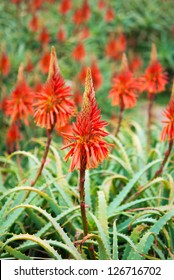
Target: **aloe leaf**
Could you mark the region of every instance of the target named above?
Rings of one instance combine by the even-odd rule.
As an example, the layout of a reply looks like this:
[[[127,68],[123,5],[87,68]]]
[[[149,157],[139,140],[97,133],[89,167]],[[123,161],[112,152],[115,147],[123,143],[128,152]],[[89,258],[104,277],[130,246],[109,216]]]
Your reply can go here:
[[[174,210],[171,210],[171,211],[162,216],[149,230],[149,232],[144,235],[141,239],[137,245],[137,247],[138,251],[142,253],[147,254],[152,245],[153,245],[154,237],[153,235],[158,235],[160,231],[161,231],[163,227],[167,222],[168,221],[174,216]],[[134,252],[130,252],[128,260],[129,259],[143,259],[143,257],[138,254]]]
[[[107,210],[107,205],[104,193],[103,191],[98,191],[98,220],[102,228],[107,240],[108,245],[108,249],[110,248],[109,239],[109,231],[108,227]]]
[[[77,250],[73,244],[73,243],[69,238],[68,236],[61,227],[56,221],[53,217],[44,210],[38,207],[33,205],[22,204],[18,206],[17,206],[10,210],[11,211],[18,210],[20,208],[24,208],[33,209],[39,212],[50,221],[50,222],[60,236],[67,246],[69,246],[74,253],[72,254],[76,256],[76,259],[81,259],[81,255],[79,254]]]
[[[36,235],[24,234],[18,234],[20,235],[15,235],[7,240],[4,244],[2,248],[3,250],[6,246],[6,245],[14,241],[19,240],[30,240],[36,243],[47,251],[47,252],[52,258],[57,260],[61,260],[61,256],[55,251],[53,247],[52,248],[46,240],[39,239],[41,238],[34,236]]]
[[[114,260],[118,260],[118,236],[116,224],[116,219],[113,224],[113,249],[112,256],[113,254],[112,259]]]
[[[0,248],[3,248],[4,246],[4,250],[16,259],[23,260],[30,260],[32,259],[28,256],[27,256],[16,249],[12,248],[13,247],[6,245],[6,247],[4,243],[0,241]]]
[[[138,181],[140,177],[141,177],[143,173],[151,167],[159,162],[160,162],[160,160],[156,160],[148,164],[142,169],[137,173],[135,175],[129,182],[116,197],[110,204],[108,207],[108,215],[111,216],[113,212],[115,212],[117,208],[123,201],[126,197],[130,191]]]
[[[60,208],[58,206],[56,201],[54,200],[48,195],[42,191],[33,187],[25,186],[23,187],[17,187],[8,191],[9,192],[2,194],[4,195],[0,197],[0,201],[1,200],[5,197],[12,193],[22,191],[27,191],[34,192],[38,194],[42,197],[49,202],[49,204],[54,212],[56,213],[54,214],[59,214],[60,212]]]
[[[100,223],[96,217],[90,212],[87,213],[91,216],[95,223],[98,229],[99,235],[103,242],[107,255],[107,259],[111,259],[110,248],[108,242],[108,236],[106,236],[104,231]]]

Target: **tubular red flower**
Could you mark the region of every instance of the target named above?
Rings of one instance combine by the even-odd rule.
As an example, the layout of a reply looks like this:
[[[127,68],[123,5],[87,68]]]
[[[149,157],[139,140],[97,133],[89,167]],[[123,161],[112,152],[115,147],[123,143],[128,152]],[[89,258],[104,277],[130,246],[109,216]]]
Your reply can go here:
[[[23,70],[23,65],[20,65],[18,75],[17,83],[15,88],[11,93],[10,99],[8,100],[7,107],[7,115],[10,115],[13,122],[17,121],[18,120],[23,120],[26,125],[28,125],[28,116],[32,114],[33,112],[32,104],[33,96],[30,88],[26,82],[24,77]]]
[[[71,156],[72,158],[70,167],[70,171],[73,171],[76,167],[77,169],[84,168],[96,168],[100,162],[102,162],[108,155],[108,148],[109,144],[102,139],[109,134],[103,129],[107,124],[107,122],[100,120],[101,116],[96,101],[95,96],[90,69],[88,69],[86,78],[85,89],[83,100],[82,110],[77,117],[76,121],[73,125],[72,130],[73,128],[73,134],[62,133],[67,139],[70,143],[63,147],[62,149],[72,147],[68,153],[65,158],[66,162]],[[85,166],[80,166],[85,163]]]
[[[50,53],[49,52],[45,52],[42,56],[39,62],[39,67],[43,74],[47,74],[49,70],[50,57]]]
[[[10,127],[8,129],[6,136],[6,144],[10,153],[11,152],[14,150],[15,142],[22,140],[22,135],[19,129],[19,128],[16,123],[12,123]]]
[[[56,37],[60,42],[64,42],[66,39],[66,31],[64,27],[62,26],[61,25],[56,35]]]
[[[43,27],[39,36],[39,38],[38,38],[41,44],[48,44],[50,41],[50,36],[46,27]]]
[[[160,92],[164,90],[167,83],[167,75],[164,71],[163,67],[162,66],[159,62],[157,58],[156,46],[154,44],[152,45],[151,58],[150,63],[145,72],[145,74],[143,78],[144,80],[144,90],[145,90],[150,94],[155,94]]]
[[[108,7],[105,14],[105,21],[108,22],[112,22],[113,21],[115,17],[115,13],[112,7]]]
[[[0,73],[1,71],[3,76],[7,76],[9,74],[10,70],[10,61],[7,54],[5,50],[1,53],[0,58]]]
[[[96,59],[94,59],[91,64],[91,72],[93,79],[94,88],[97,89],[99,89],[101,87],[102,81],[102,75],[101,73]],[[83,65],[85,66],[82,66],[81,70],[78,76],[78,77],[82,84],[86,83],[85,82],[86,73],[87,69],[87,66]]]
[[[161,140],[163,141],[167,140],[166,139],[170,141],[170,140],[174,140],[174,100],[171,100],[168,106],[164,112],[164,115],[166,118],[167,119],[162,122],[166,124],[165,125],[162,131],[161,136]]]
[[[78,61],[82,61],[86,54],[84,44],[82,42],[78,42],[78,43],[74,49],[72,53],[73,58]]]
[[[34,32],[38,31],[39,27],[39,20],[38,16],[34,14],[31,19],[29,23],[29,29],[33,32]]]
[[[82,6],[80,8],[76,9],[73,16],[73,20],[76,25],[79,25],[85,23],[88,19],[89,21],[89,19],[91,15],[90,7],[87,0],[84,0]]]
[[[126,46],[127,44],[125,35],[121,33],[121,34],[118,35],[117,38],[114,38],[111,34],[111,37],[109,39],[108,43],[107,43],[105,51],[106,55],[107,56],[111,58],[116,60],[120,59],[122,53],[126,50]]]
[[[58,67],[56,53],[54,47],[52,47],[51,54],[49,73],[47,81],[43,87],[42,91],[36,94],[37,98],[37,102],[34,103],[35,111],[34,117],[37,125],[41,127],[45,127],[46,129],[50,129],[55,123],[59,127],[64,126],[67,122],[71,115],[73,103],[69,98],[71,96],[70,91],[70,87],[66,86],[64,81],[61,75]]]
[[[70,10],[72,5],[71,0],[61,0],[59,7],[58,11],[59,9],[59,11],[62,15],[66,15]]]
[[[117,75],[116,78],[113,78],[113,85],[111,91],[110,89],[109,97],[112,98],[112,106],[117,105],[121,108],[129,108],[133,107],[136,103],[137,99],[137,97],[136,93],[140,92],[140,85],[138,79],[133,77],[133,73],[129,71],[127,63],[127,59],[125,55],[123,55],[121,69],[120,74]]]

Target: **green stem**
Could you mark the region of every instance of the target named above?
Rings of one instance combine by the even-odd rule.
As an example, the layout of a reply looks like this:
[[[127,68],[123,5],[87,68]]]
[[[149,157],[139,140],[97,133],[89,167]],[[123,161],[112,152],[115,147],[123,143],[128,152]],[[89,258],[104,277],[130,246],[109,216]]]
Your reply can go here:
[[[79,185],[80,203],[81,215],[82,219],[83,229],[84,237],[88,235],[88,222],[86,212],[85,195],[85,177],[86,163],[86,159],[81,158],[81,165],[80,172]],[[89,254],[91,259],[95,259],[95,253],[93,244],[89,244],[91,245],[88,245]]]

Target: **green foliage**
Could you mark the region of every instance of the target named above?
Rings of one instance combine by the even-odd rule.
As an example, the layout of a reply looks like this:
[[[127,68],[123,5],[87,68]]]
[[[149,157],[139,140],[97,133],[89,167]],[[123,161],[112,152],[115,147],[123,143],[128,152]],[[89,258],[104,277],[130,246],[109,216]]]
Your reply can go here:
[[[121,129],[119,140],[111,138],[116,144],[112,156],[100,167],[86,172],[86,180],[85,184],[87,195],[86,203],[90,206],[87,210],[89,225],[89,235],[81,249],[76,241],[82,239],[82,225],[80,215],[80,209],[78,205],[78,185],[73,182],[78,182],[77,173],[75,172],[69,176],[65,176],[66,163],[61,159],[64,155],[57,150],[57,144],[53,142],[49,155],[50,161],[45,167],[42,175],[39,179],[36,186],[32,188],[24,184],[24,178],[28,177],[27,182],[31,182],[33,175],[33,167],[28,170],[28,165],[39,163],[38,154],[33,155],[33,151],[27,152],[19,151],[18,156],[28,159],[21,175],[20,170],[16,168],[14,154],[10,157],[2,155],[1,160],[4,164],[2,173],[3,187],[1,191],[0,203],[1,207],[0,213],[1,225],[0,231],[1,253],[1,258],[29,259],[42,258],[64,259],[68,258],[77,259],[89,258],[87,244],[93,244],[98,259],[171,259],[169,252],[173,253],[174,246],[173,241],[174,229],[172,219],[174,215],[173,184],[173,179],[168,173],[172,164],[173,154],[170,159],[162,177],[151,180],[149,176],[156,171],[162,159],[157,158],[150,162],[145,153],[141,155],[137,164],[131,165],[132,155],[136,153],[137,146],[133,145],[130,153],[129,147],[134,138],[130,137],[125,138],[127,127]],[[8,178],[12,176],[14,169],[17,174],[17,187],[8,185]],[[139,140],[139,147],[142,151],[143,139]],[[157,154],[161,154],[160,150],[163,145],[158,145]],[[139,124],[133,123],[137,128]],[[8,173],[4,172],[7,168]]]

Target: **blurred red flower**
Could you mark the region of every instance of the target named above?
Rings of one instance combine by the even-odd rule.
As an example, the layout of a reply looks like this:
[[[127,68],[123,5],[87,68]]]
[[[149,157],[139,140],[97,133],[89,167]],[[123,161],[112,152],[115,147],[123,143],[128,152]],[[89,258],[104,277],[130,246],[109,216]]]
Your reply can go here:
[[[42,6],[44,0],[30,0],[29,4],[30,8],[30,9],[32,12],[40,9]]]
[[[101,87],[102,81],[102,76],[96,59],[93,59],[92,63],[91,64],[91,73],[93,81],[94,87],[95,89],[99,89]],[[86,83],[85,82],[86,72],[88,67],[84,65],[83,65],[80,72],[78,76],[80,81],[81,81],[82,84]]]
[[[14,121],[9,128],[8,128],[6,136],[6,145],[8,149],[8,150],[10,153],[14,151],[15,143],[16,142],[20,141],[21,139],[22,141],[22,135],[17,124]]]
[[[68,153],[65,158],[66,162],[71,156],[72,158],[70,167],[70,171],[72,171],[76,168],[79,169],[83,169],[96,168],[100,162],[102,162],[108,155],[108,148],[109,144],[102,139],[109,134],[102,129],[107,125],[107,122],[100,120],[101,117],[95,97],[95,93],[94,91],[90,69],[88,69],[86,77],[85,90],[83,100],[82,110],[77,117],[76,122],[77,123],[73,123],[73,134],[66,133],[62,133],[67,139],[70,143],[66,145],[61,149],[72,147]]]
[[[31,19],[29,23],[29,29],[33,32],[35,32],[39,30],[40,25],[39,24],[39,20],[38,16],[34,14]]]
[[[162,66],[159,62],[157,56],[156,48],[155,44],[152,45],[151,58],[150,63],[145,72],[145,74],[143,78],[144,84],[144,90],[146,90],[151,96],[151,94],[155,94],[165,90],[165,87],[167,83],[167,75],[164,71],[163,67]]]
[[[111,36],[106,46],[105,52],[107,54],[105,55],[113,59],[117,59],[116,60],[120,59],[121,55],[126,49],[127,44],[125,35],[121,33],[122,34],[119,34],[116,38],[111,35]]]
[[[83,43],[80,41],[79,41],[75,47],[72,53],[73,58],[78,61],[82,61],[84,58],[86,54],[85,48]]]
[[[56,54],[54,46],[52,47],[51,52],[50,64],[48,78],[41,92],[36,95],[38,100],[34,103],[35,111],[34,115],[37,126],[44,127],[47,129],[50,129],[56,124],[57,127],[61,127],[66,124],[71,115],[73,106],[73,102],[68,98],[71,96],[70,91],[70,87],[66,86],[64,81],[60,73],[58,66]]]
[[[60,42],[62,42],[66,41],[66,32],[64,27],[62,26],[60,26],[58,31],[56,37]]]
[[[98,5],[99,9],[104,9],[106,5],[105,2],[105,0],[98,0]]]
[[[0,71],[4,77],[8,75],[10,71],[10,61],[7,54],[5,49],[4,49],[1,54],[0,57]]]
[[[58,10],[62,15],[66,15],[71,9],[72,3],[71,2],[73,1],[69,0],[61,0],[60,4],[59,5]]]
[[[39,33],[39,38],[38,39],[42,45],[44,44],[48,44],[50,41],[50,36],[46,27],[43,27],[40,34]]]
[[[137,99],[137,97],[136,93],[140,92],[140,85],[138,79],[133,77],[133,76],[132,72],[128,69],[128,65],[126,56],[127,55],[123,54],[121,68],[120,73],[114,78],[113,79],[113,85],[111,91],[110,89],[109,97],[112,98],[112,105],[118,105],[121,109],[125,108],[129,108],[133,107],[136,103]]]
[[[76,25],[80,25],[84,23],[88,20],[89,20],[90,16],[91,16],[91,12],[89,4],[87,0],[84,0],[82,6],[80,8],[76,9],[73,16],[73,20]]]
[[[139,71],[143,63],[141,57],[138,55],[133,55],[130,60],[129,67],[130,71],[134,73],[135,72]]]
[[[90,35],[90,30],[87,26],[83,28],[80,32],[79,38],[82,40],[87,39]]]
[[[29,54],[25,68],[25,71],[29,73],[32,72],[34,68],[32,60],[30,55]]]
[[[170,140],[174,140],[174,100],[171,100],[168,106],[164,112],[164,115],[166,118],[167,119],[162,122],[166,124],[165,125],[162,131],[161,136],[161,140],[163,141],[167,140],[166,139],[170,141]]]
[[[47,74],[49,70],[50,56],[50,51],[49,53],[48,51],[44,53],[41,58],[39,62],[39,67],[43,74]]]
[[[23,71],[23,65],[21,64],[19,68],[17,82],[15,89],[11,92],[10,99],[8,100],[7,107],[7,115],[11,116],[12,122],[14,122],[18,120],[23,120],[26,125],[28,125],[28,116],[32,114],[33,112],[32,104],[33,96],[29,87],[25,79]]]
[[[108,22],[112,22],[113,21],[115,17],[115,13],[112,7],[108,7],[105,14],[105,21]]]

